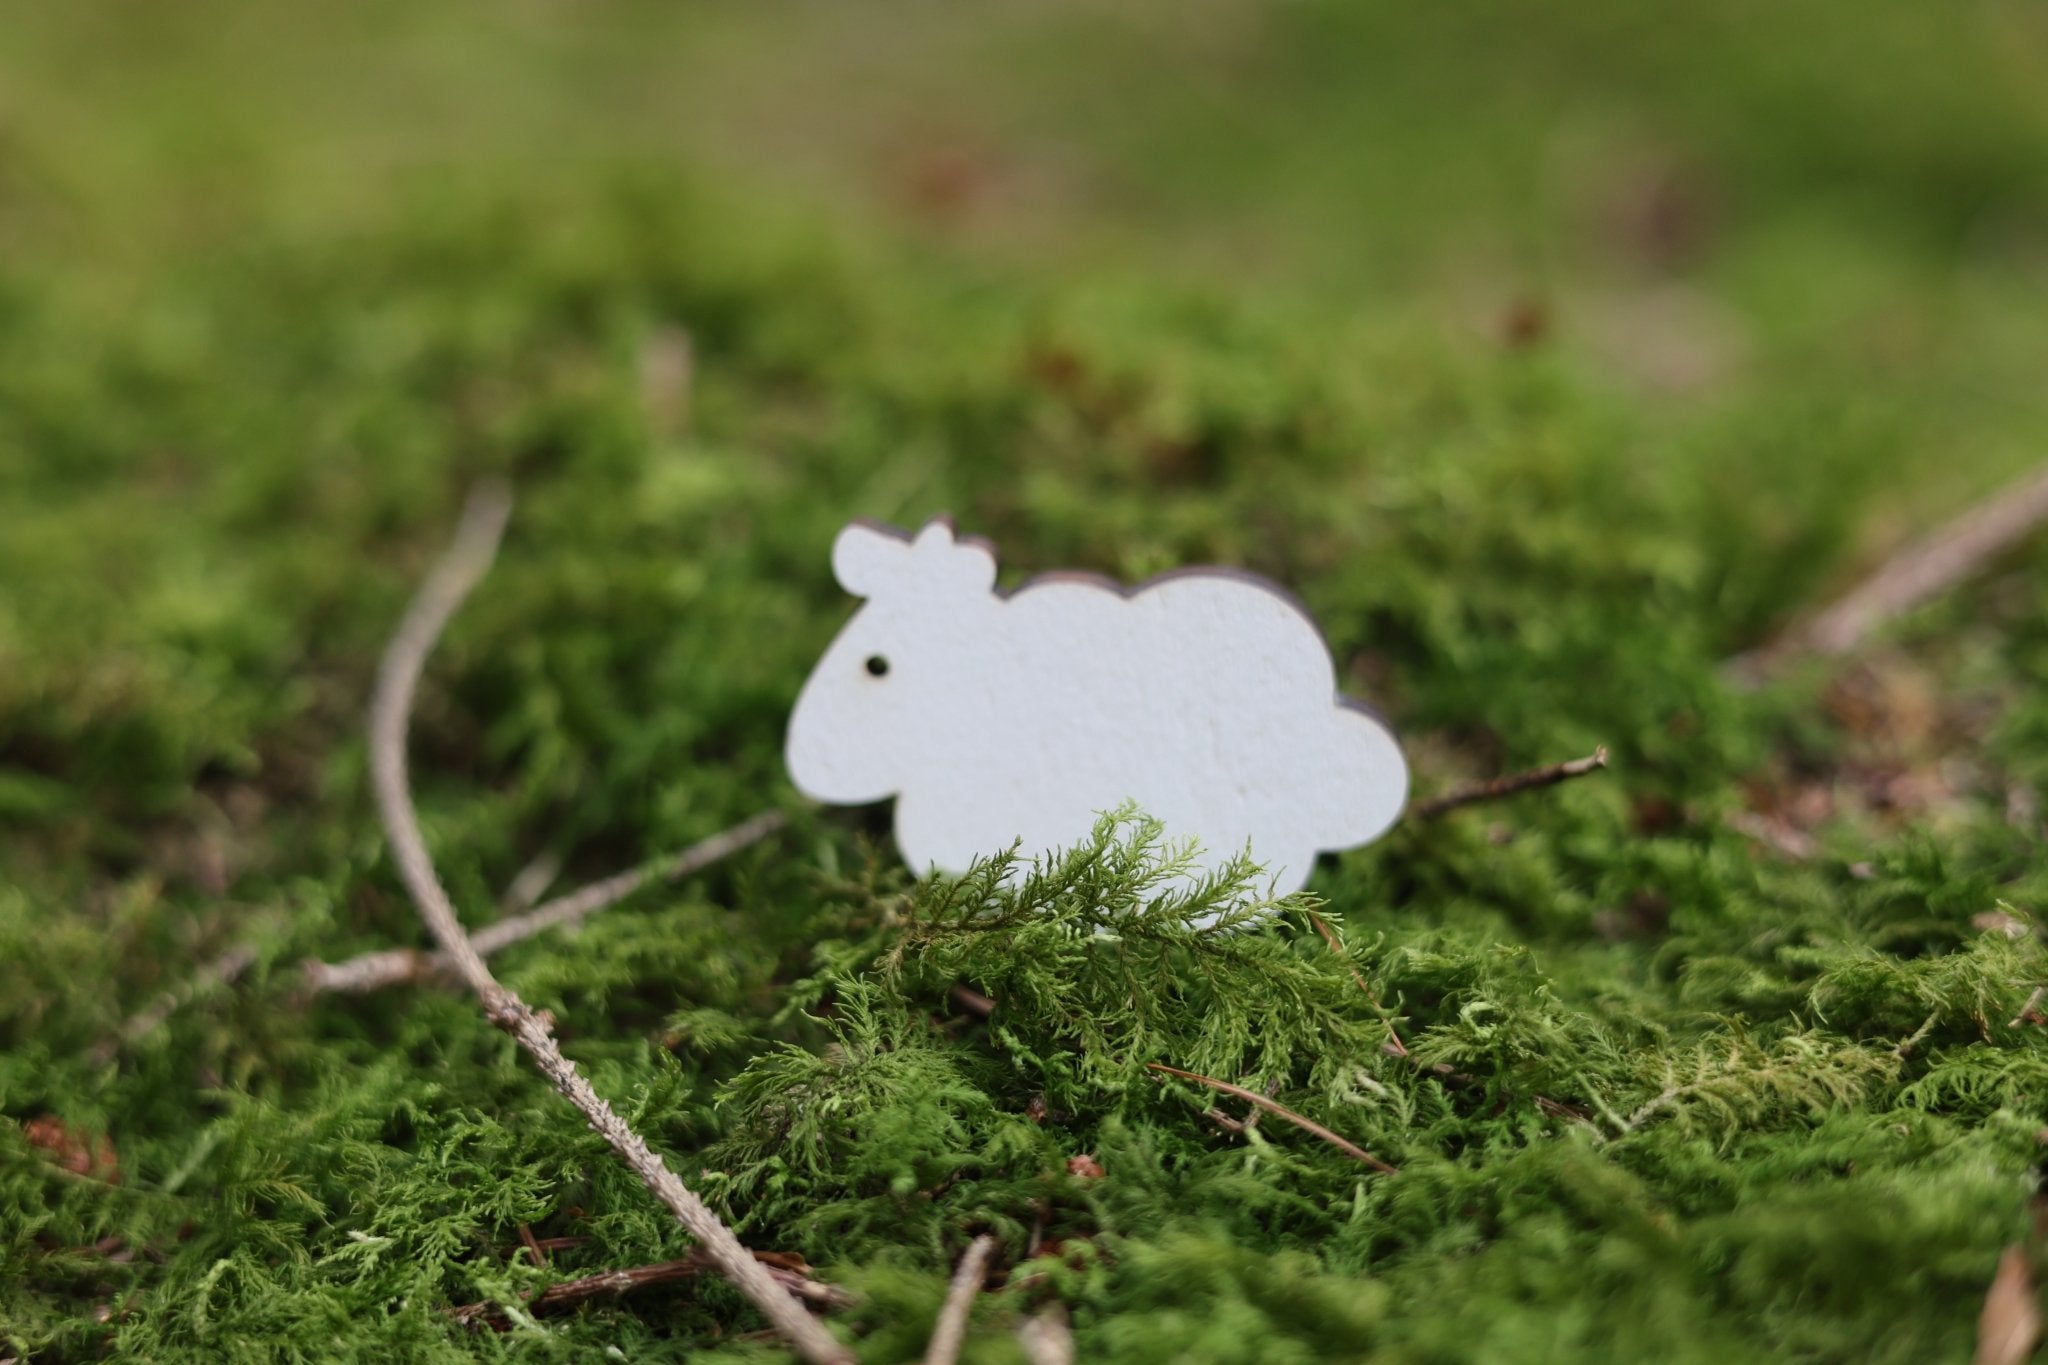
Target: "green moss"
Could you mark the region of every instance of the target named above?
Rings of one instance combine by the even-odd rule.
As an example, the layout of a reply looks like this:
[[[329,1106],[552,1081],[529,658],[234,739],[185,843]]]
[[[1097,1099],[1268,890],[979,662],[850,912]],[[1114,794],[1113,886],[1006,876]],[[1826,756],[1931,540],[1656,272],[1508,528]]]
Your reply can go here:
[[[2024,15],[1806,1],[1765,11],[1521,6],[1512,22],[1333,4],[959,18],[904,5],[859,45],[832,12],[400,6],[122,11],[6,5],[0,47],[0,1356],[70,1360],[778,1358],[747,1304],[708,1279],[471,1331],[446,1310],[685,1251],[680,1232],[470,1003],[436,986],[308,1000],[296,964],[423,941],[374,824],[360,730],[375,656],[476,477],[508,476],[520,499],[502,561],[433,657],[414,724],[417,795],[444,878],[474,924],[537,855],[560,858],[562,886],[615,871],[773,806],[793,816],[779,837],[499,961],[600,1087],[759,1247],[798,1253],[864,1297],[838,1320],[867,1360],[916,1355],[966,1241],[995,1232],[1006,1282],[978,1306],[967,1359],[1019,1360],[1014,1324],[1058,1297],[1089,1361],[1961,1360],[2000,1249],[2027,1236],[2038,1179],[2048,1039],[2022,1006],[2047,977],[2040,800],[2048,769],[2048,556],[2033,547],[1893,626],[1861,656],[1740,692],[1721,668],[1916,532],[2040,458],[2047,61]],[[1400,726],[1424,789],[1610,745],[1609,773],[1419,825],[1325,863],[1311,886],[1340,958],[1294,901],[1225,924],[1248,869],[1192,894],[1169,889],[1171,836],[1128,812],[1067,858],[916,885],[894,864],[878,814],[800,809],[781,774],[780,735],[796,687],[847,611],[825,551],[850,515],[913,523],[942,510],[999,543],[1006,573],[1236,562],[1288,583],[1324,623],[1345,678]],[[1260,1090],[1400,1168],[1385,1177],[1272,1114],[1240,1135],[1241,1103],[1147,1068],[1154,1061]],[[122,1023],[245,942],[255,965],[124,1041]],[[1742,832],[1751,817],[1812,841],[1796,858]],[[520,1232],[566,1240],[536,1269]]]

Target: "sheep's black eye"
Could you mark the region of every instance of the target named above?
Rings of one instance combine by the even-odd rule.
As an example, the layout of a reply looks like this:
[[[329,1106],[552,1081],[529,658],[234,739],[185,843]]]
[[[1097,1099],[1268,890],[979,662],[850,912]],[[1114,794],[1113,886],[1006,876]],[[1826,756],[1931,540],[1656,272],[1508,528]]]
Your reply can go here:
[[[885,676],[889,671],[890,666],[887,658],[879,654],[867,656],[865,665],[866,673],[877,678]]]

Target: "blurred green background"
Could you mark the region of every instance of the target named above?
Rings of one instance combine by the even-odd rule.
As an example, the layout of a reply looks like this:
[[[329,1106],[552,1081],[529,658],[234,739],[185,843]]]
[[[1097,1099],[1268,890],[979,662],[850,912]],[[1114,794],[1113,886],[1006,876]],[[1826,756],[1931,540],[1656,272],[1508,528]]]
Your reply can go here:
[[[913,523],[942,510],[998,543],[1008,575],[1071,565],[1135,578],[1184,562],[1241,563],[1287,582],[1324,621],[1346,681],[1402,726],[1422,790],[1612,745],[1614,777],[1344,856],[1316,882],[1377,972],[1403,952],[1528,951],[1531,970],[1417,995],[1417,1040],[1493,1009],[1568,1009],[1619,1039],[1599,1062],[1506,1047],[1456,1061],[1517,1105],[1542,1086],[1632,1112],[1676,1053],[1725,1028],[1769,1043],[1818,1035],[1881,1059],[1933,1009],[1921,1053],[1854,1096],[1773,1101],[1686,1157],[1522,1168],[1566,1139],[1511,1106],[1448,1139],[1380,1132],[1374,1148],[1471,1172],[1472,1190],[1350,1251],[1275,1214],[1138,1247],[1076,1307],[1086,1359],[1960,1359],[2000,1245],[2023,1234],[2045,1058],[2034,1028],[1999,1027],[2044,968],[2035,937],[2013,942],[1980,999],[1926,975],[2041,894],[2039,788],[2048,778],[2048,562],[2036,548],[1905,623],[1866,658],[1744,694],[1720,672],[1900,545],[2048,456],[2048,9],[2037,3],[1261,4],[256,4],[0,4],[0,1109],[6,1123],[0,1343],[33,1359],[577,1353],[608,1343],[672,1359],[746,1320],[731,1301],[605,1307],[557,1334],[469,1335],[438,1309],[513,1284],[471,1246],[610,1193],[571,1121],[455,1000],[427,991],[308,1005],[292,996],[297,960],[417,942],[364,793],[360,721],[377,650],[476,477],[506,475],[521,497],[505,558],[432,665],[414,743],[428,828],[457,898],[478,916],[537,853],[594,877],[790,798],[778,758],[786,706],[848,605],[826,573],[831,531],[853,514]],[[882,824],[797,810],[795,834],[582,939],[507,956],[509,980],[582,1025],[577,1051],[688,1169],[729,1120],[715,1092],[773,1041],[819,1041],[775,1007]],[[952,1232],[901,1258],[766,1219],[758,1235],[871,1278],[877,1321],[926,1323],[969,1214],[940,1202]],[[251,975],[112,1049],[123,1020],[239,942],[258,949]],[[1575,1283],[1545,1275],[1622,1235],[1566,1204],[1624,1204],[1671,1241]],[[120,1150],[119,1196],[60,1171],[27,1126],[47,1115]],[[1109,1097],[1049,1141],[1087,1151],[1114,1121],[1193,1137],[1197,1120]],[[621,1212],[580,1270],[680,1253],[659,1219]],[[525,1172],[502,1197],[422,1193],[455,1152]],[[1802,1166],[1824,1121],[1879,1135],[1823,1178]],[[1145,1296],[1199,1260],[1230,1313]],[[1350,1198],[1348,1174],[1264,1173],[1325,1211]],[[731,1020],[719,1043],[678,1043],[677,1011],[710,1001]],[[1196,1158],[1160,1157],[1159,1199],[1200,1204]],[[1329,1278],[1311,1309],[1243,1288],[1310,1273]],[[1450,1294],[1489,1307],[1484,1330],[1404,1308]],[[1845,1006],[1830,974],[1854,961],[1892,973]],[[1344,1318],[1354,1275],[1399,1291]],[[376,1220],[409,1198],[433,1205],[400,1232]],[[148,1252],[107,1265],[102,1238]]]

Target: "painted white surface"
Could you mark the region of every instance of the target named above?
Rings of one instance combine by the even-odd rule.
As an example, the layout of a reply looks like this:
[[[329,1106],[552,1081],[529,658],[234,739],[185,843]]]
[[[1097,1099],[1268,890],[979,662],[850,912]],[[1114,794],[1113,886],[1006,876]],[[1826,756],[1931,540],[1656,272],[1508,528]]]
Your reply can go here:
[[[1006,597],[993,592],[997,564],[989,547],[936,520],[912,536],[870,523],[851,523],[837,536],[831,559],[839,583],[866,601],[827,650],[798,697],[785,745],[789,775],[804,795],[829,804],[861,804],[894,797],[896,843],[914,871],[957,870],[1020,839],[1027,854],[1073,845],[1088,834],[1097,815],[1129,800],[1164,823],[1169,838],[1195,838],[1211,867],[1248,846],[1283,893],[1303,886],[1318,852],[1367,843],[1390,827],[1404,807],[1409,775],[1391,732],[1377,717],[1338,696],[1329,650],[1311,619],[1280,589],[1251,575],[1229,570],[1182,570],[1128,592],[1100,578],[1056,575],[1033,580]]]

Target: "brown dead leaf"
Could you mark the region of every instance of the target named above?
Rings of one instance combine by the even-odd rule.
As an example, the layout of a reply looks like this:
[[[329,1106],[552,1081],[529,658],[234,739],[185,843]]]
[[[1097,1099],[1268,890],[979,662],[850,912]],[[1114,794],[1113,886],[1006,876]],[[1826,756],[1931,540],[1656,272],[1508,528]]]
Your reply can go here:
[[[1650,836],[1670,833],[1683,827],[1687,822],[1686,812],[1679,804],[1668,799],[1652,795],[1644,795],[1636,798],[1632,804],[1631,821],[1634,831],[1641,835]]]
[[[53,1115],[45,1114],[24,1122],[21,1132],[29,1144],[45,1152],[60,1167],[74,1174],[101,1180],[109,1184],[119,1184],[121,1180],[116,1151],[110,1139],[104,1135],[89,1135],[69,1125]]]
[[[1497,325],[1500,341],[1506,348],[1518,350],[1534,346],[1548,339],[1555,327],[1551,306],[1544,300],[1533,296],[1523,296],[1512,301],[1503,313]]]
[[[1980,1315],[1974,1365],[2021,1365],[2032,1353],[2042,1331],[2039,1307],[2028,1258],[2022,1245],[2007,1246],[1988,1291]]]
[[[925,128],[893,149],[885,173],[887,185],[899,205],[921,220],[941,225],[955,222],[985,204],[1004,174],[993,146],[962,129],[939,134]]]

